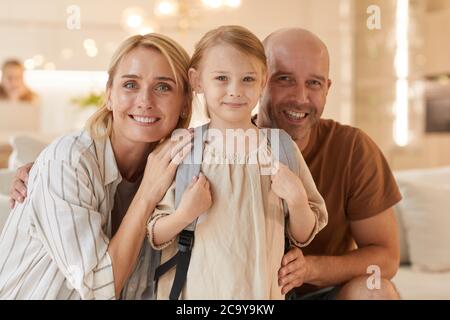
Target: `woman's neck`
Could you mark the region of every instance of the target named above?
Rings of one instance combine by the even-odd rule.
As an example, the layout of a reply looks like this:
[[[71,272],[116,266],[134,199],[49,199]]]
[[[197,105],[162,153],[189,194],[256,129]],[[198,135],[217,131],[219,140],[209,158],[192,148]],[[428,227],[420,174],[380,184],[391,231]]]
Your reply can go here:
[[[131,142],[113,132],[111,138],[111,142],[119,172],[124,179],[131,182],[135,181],[143,174],[146,164],[148,155],[154,147],[155,143],[139,143]]]

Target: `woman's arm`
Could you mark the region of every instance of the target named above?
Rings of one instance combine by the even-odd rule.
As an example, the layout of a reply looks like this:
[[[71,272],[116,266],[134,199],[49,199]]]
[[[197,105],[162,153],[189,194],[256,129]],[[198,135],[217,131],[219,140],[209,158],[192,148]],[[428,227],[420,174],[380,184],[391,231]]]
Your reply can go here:
[[[108,250],[109,240],[103,232],[102,223],[102,215],[97,209],[99,205],[99,200],[94,193],[94,189],[87,171],[81,166],[71,165],[68,161],[51,159],[47,161],[41,161],[37,166],[37,175],[28,202],[23,206],[31,206],[30,215],[30,224],[35,230],[35,236],[40,239],[46,252],[57,265],[69,284],[77,291],[82,299],[111,299],[115,297],[113,272]]]
[[[169,141],[155,150],[148,158],[147,165],[140,187],[118,230],[112,239],[108,239],[103,230],[103,215],[97,210],[102,199],[97,199],[86,164],[82,165],[72,164],[64,160],[54,160],[42,161],[37,169],[39,173],[33,193],[28,196],[33,208],[30,221],[36,229],[36,235],[42,242],[45,249],[69,283],[80,295],[82,299],[112,299],[119,296],[122,289],[134,267],[144,239],[146,223],[156,204],[164,194],[173,179],[180,157],[171,158],[173,143]],[[101,183],[101,177],[94,180]],[[190,149],[190,143],[185,147]]]
[[[145,171],[141,184],[116,233],[111,240],[109,245],[108,252],[111,257],[113,267],[115,290],[116,297],[118,297],[124,285],[134,269],[147,229],[147,223],[158,202],[159,202],[167,191],[174,178],[176,171],[178,165],[190,151],[192,134],[190,133],[179,141],[172,141],[168,140],[164,143],[158,146],[148,157]]]

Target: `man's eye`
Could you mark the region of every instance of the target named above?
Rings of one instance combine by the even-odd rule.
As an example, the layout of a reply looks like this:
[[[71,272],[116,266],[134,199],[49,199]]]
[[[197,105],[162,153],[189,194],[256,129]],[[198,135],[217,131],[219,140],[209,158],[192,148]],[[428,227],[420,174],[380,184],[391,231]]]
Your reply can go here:
[[[322,87],[322,83],[319,81],[315,80],[311,80],[310,82],[309,80],[309,84],[308,82],[309,86],[310,86],[314,88],[320,88]]]
[[[251,82],[255,81],[255,78],[253,77],[248,76],[244,78],[243,81],[246,82]]]
[[[276,80],[280,81],[289,82],[287,81],[292,81],[292,78],[288,76],[280,76],[276,78],[278,79]]]
[[[161,83],[156,86],[156,90],[160,92],[166,92],[171,90],[171,89],[170,85],[163,83]]]
[[[137,88],[137,84],[134,82],[126,82],[124,85],[125,88],[129,89],[133,89]]]
[[[218,76],[217,75],[216,80],[222,81],[226,81],[227,79],[227,77],[225,76]]]

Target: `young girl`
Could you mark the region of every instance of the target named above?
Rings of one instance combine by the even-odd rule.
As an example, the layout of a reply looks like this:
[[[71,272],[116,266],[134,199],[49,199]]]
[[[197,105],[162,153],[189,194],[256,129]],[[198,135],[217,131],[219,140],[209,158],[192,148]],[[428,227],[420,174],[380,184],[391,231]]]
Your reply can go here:
[[[161,262],[168,261],[177,251],[176,236],[200,215],[195,231],[195,241],[192,251],[186,282],[180,297],[184,299],[283,299],[277,276],[284,250],[285,222],[282,199],[287,202],[289,214],[286,230],[291,242],[298,246],[306,246],[327,223],[327,214],[324,202],[317,190],[299,150],[295,148],[300,169],[299,178],[281,163],[276,173],[269,175],[262,175],[264,155],[270,156],[270,148],[267,139],[251,121],[251,113],[257,104],[266,81],[266,59],[262,43],[247,29],[237,26],[224,26],[207,33],[197,45],[190,64],[189,79],[196,93],[203,94],[210,119],[209,128],[205,141],[200,176],[194,177],[190,186],[185,190],[179,206],[175,208],[175,183],[171,186],[163,199],[157,206],[148,225],[149,240],[153,248],[162,250]],[[174,268],[159,278],[157,299],[168,299],[175,273]],[[235,141],[230,141],[230,129],[235,137],[250,136],[252,132],[258,137],[256,145],[246,141],[245,147],[231,153],[221,147],[233,145]],[[219,141],[217,132],[221,133],[225,140]],[[255,153],[259,153],[256,161],[250,161]],[[214,139],[210,131],[215,130]]]

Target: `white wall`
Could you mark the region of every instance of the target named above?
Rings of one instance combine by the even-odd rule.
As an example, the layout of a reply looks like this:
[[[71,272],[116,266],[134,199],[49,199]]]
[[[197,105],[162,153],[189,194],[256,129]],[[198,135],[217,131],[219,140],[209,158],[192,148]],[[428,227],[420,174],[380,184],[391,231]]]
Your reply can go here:
[[[114,49],[128,34],[121,26],[122,12],[126,7],[139,6],[151,15],[154,1],[132,0],[115,1],[101,0],[1,0],[0,5],[0,37],[2,41],[0,60],[13,56],[25,59],[41,53],[46,61],[54,62],[57,70],[102,71],[106,70],[109,59]],[[307,28],[319,35],[329,47],[331,58],[331,76],[333,83],[324,116],[348,123],[352,123],[352,39],[353,33],[352,18],[353,0],[280,0],[276,1],[242,0],[242,6],[239,10],[222,12],[212,11],[199,15],[192,24],[193,28],[182,33],[175,29],[173,20],[166,24],[160,20],[160,31],[180,42],[191,53],[195,44],[206,31],[223,24],[238,24],[246,26],[262,39],[278,28],[297,26]],[[31,87],[40,93],[43,98],[44,112],[43,130],[57,131],[70,127],[73,119],[70,107],[70,99],[77,95],[101,88],[104,75],[91,73],[87,73],[84,81],[82,74],[52,73],[45,75],[46,82],[41,80],[42,73],[29,72],[26,76]],[[81,30],[70,30],[66,28],[67,6],[77,4],[81,10]],[[83,41],[87,38],[95,39],[98,49],[98,55],[92,58],[87,56],[83,47]],[[64,57],[62,49],[69,49],[72,53],[71,57]],[[59,80],[54,82],[50,79],[61,79],[63,75],[68,77],[65,81]]]

